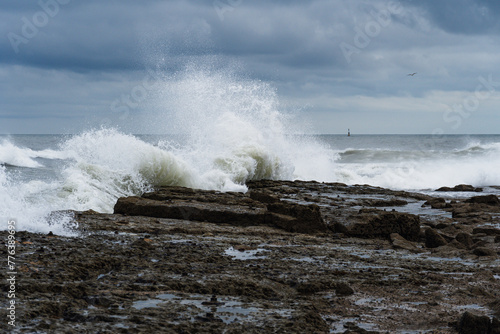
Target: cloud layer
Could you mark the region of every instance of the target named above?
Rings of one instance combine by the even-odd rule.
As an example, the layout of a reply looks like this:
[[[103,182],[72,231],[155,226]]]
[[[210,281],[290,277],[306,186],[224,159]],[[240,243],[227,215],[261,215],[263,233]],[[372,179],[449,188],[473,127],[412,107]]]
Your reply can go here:
[[[188,64],[215,71],[230,68],[234,75],[268,82],[276,89],[283,108],[295,111],[301,120],[307,120],[319,133],[343,133],[348,126],[360,133],[430,133],[438,129],[445,133],[497,133],[500,87],[499,44],[500,4],[485,0],[433,1],[429,0],[273,1],[254,0],[178,1],[98,1],[42,0],[37,3],[6,0],[0,6],[0,133],[48,133],[75,132],[99,124],[116,125],[133,132],[150,132],[146,127],[137,128],[129,117],[127,121],[112,109],[127,106],[137,118],[155,108],[143,94],[150,92],[140,88],[159,79],[170,80]],[[134,93],[136,98],[127,102]]]

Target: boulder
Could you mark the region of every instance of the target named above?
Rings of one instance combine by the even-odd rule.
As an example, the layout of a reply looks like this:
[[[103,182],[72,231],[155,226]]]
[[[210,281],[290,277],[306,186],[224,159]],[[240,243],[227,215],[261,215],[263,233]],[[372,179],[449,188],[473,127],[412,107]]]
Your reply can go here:
[[[335,286],[335,291],[338,296],[349,296],[353,294],[354,294],[354,290],[346,283],[342,282],[341,283],[337,283]]]
[[[478,228],[474,228],[472,233],[475,234],[483,234],[491,236],[495,236],[500,235],[500,229],[495,228],[491,227],[476,227]]]
[[[370,212],[362,211],[359,214],[351,216],[348,223],[344,226],[346,228],[336,232],[341,232],[351,236],[370,238],[377,237],[389,239],[391,234],[397,233],[407,240],[414,241],[418,241],[420,230],[420,221],[419,216],[407,213],[393,212],[388,212],[380,210],[371,210]]]
[[[466,201],[467,203],[471,203],[484,204],[491,206],[500,206],[500,201],[496,195],[491,194],[491,195],[478,196],[474,196],[467,200]]]
[[[394,248],[399,249],[403,249],[417,253],[422,251],[418,248],[415,243],[407,240],[397,233],[392,233],[390,236],[391,241]]]
[[[487,316],[481,316],[473,314],[469,312],[465,312],[462,316],[458,324],[458,328],[457,329],[460,334],[486,334],[490,333],[491,327],[491,319]]]
[[[452,188],[448,187],[441,187],[441,188],[434,190],[436,191],[447,192],[481,192],[484,190],[481,188],[476,188],[471,185],[461,184],[460,185],[456,185],[456,186]]]
[[[428,248],[435,248],[446,245],[447,243],[443,236],[442,236],[435,230],[431,228],[430,228],[425,231],[425,246]]]
[[[473,250],[473,253],[478,256],[496,256],[496,252],[493,249],[485,247],[478,247]]]
[[[472,247],[474,243],[471,235],[467,233],[463,232],[459,232],[455,237],[456,241],[457,241],[469,249],[472,248]]]
[[[430,199],[423,204],[425,205],[429,205],[434,209],[441,209],[446,207],[446,202],[444,198],[432,198],[434,199]]]

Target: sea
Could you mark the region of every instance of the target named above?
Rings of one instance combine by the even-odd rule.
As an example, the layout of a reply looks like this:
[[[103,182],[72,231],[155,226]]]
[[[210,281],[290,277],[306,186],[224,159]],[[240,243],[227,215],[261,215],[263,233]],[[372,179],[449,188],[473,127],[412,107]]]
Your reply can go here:
[[[17,219],[18,229],[38,232],[71,233],[72,216],[60,210],[92,210],[110,214],[118,197],[138,195],[159,186],[173,185],[225,191],[246,191],[245,181],[263,179],[290,180],[300,179],[351,184],[366,184],[388,188],[429,193],[442,186],[452,187],[459,184],[470,184],[477,187],[485,187],[487,192],[500,193],[496,186],[500,185],[500,135],[298,135],[268,136],[256,133],[238,138],[217,134],[212,138],[189,138],[184,135],[138,135],[123,133],[116,129],[97,129],[73,135],[0,135],[0,214],[5,230],[9,219]]]
[[[432,193],[437,187],[467,184],[483,188],[486,193],[499,193],[500,177],[500,135],[365,135],[356,133],[333,135],[309,135],[310,128],[302,126],[280,101],[274,88],[265,83],[228,74],[195,69],[150,83],[144,100],[153,112],[144,114],[145,125],[157,135],[140,135],[112,125],[93,127],[75,134],[26,135],[20,134],[0,135],[0,230],[7,230],[9,219],[16,219],[18,230],[69,235],[74,234],[74,221],[69,210],[111,213],[118,197],[140,195],[157,187],[171,185],[203,189],[246,192],[246,181],[263,179],[286,180],[315,180],[321,182],[339,182],[351,185],[364,184],[394,189]],[[122,106],[120,121],[136,122]]]

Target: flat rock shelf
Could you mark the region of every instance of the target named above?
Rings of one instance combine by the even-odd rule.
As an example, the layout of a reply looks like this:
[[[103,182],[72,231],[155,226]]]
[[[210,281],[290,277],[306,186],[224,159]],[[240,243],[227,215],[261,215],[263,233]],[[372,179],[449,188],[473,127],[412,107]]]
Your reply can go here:
[[[13,332],[25,333],[364,333],[500,333],[500,203],[495,195],[481,194],[473,187],[451,187],[446,198],[440,197],[447,189],[425,194],[390,190],[371,186],[299,181],[264,181],[248,182],[248,193],[226,193],[175,187],[163,187],[141,196],[118,199],[113,215],[91,211],[71,212],[78,225],[76,238],[17,231],[17,325]],[[5,320],[8,300],[1,300],[0,316]],[[470,196],[453,196],[454,192],[471,191]],[[1,231],[1,237],[7,241],[7,231]],[[0,251],[6,258],[7,248],[3,247]]]

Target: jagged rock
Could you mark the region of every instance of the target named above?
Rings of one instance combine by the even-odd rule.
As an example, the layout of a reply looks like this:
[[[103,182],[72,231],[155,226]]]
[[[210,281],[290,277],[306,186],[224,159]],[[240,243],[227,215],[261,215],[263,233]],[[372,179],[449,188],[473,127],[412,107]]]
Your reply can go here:
[[[459,232],[455,237],[455,239],[469,249],[473,246],[474,243],[472,238],[470,234],[463,232]]]
[[[446,245],[448,243],[444,238],[444,237],[440,235],[437,231],[431,228],[430,228],[425,231],[425,246],[428,248],[435,248]]]
[[[317,205],[303,205],[287,202],[271,201],[269,197],[257,196],[273,203],[264,204],[251,198],[247,194],[235,193],[224,193],[213,191],[196,190],[179,187],[165,187],[155,192],[145,194],[141,197],[132,196],[132,197],[119,198],[114,208],[114,213],[135,216],[141,216],[199,221],[204,221],[215,223],[242,226],[264,225],[278,227],[290,232],[311,233],[328,231],[327,227],[323,220]]]
[[[421,252],[421,250],[412,242],[407,240],[397,233],[392,233],[390,236],[391,241],[394,248],[404,249],[413,252]]]
[[[485,247],[478,247],[474,249],[473,253],[478,256],[496,256],[496,252],[492,249]]]
[[[481,188],[476,188],[471,185],[461,184],[460,185],[456,185],[456,186],[452,188],[448,187],[442,187],[438,189],[434,190],[436,191],[449,192],[481,192],[484,190]]]
[[[471,199],[466,200],[467,203],[473,203],[484,204],[492,206],[500,206],[500,201],[497,196],[492,194],[493,195],[476,196],[469,198]]]
[[[458,328],[457,329],[460,334],[489,334],[491,327],[491,322],[489,316],[481,316],[473,314],[469,312],[465,312],[462,316],[458,324]]]
[[[423,204],[425,205],[429,205],[434,209],[441,209],[446,207],[446,202],[444,198],[435,198],[428,200]]]
[[[376,237],[389,238],[392,233],[397,233],[406,239],[412,241],[418,241],[420,230],[420,221],[419,216],[406,213],[394,212],[387,212],[373,209],[369,211],[362,211],[357,215],[350,216],[350,223],[346,224],[344,229],[340,231],[336,230],[338,232],[344,233],[351,236],[364,237]]]
[[[463,218],[474,219],[478,220],[487,221],[491,220],[491,216],[484,213],[487,212],[498,211],[497,207],[483,203],[473,203],[468,202],[464,203],[457,203],[454,205],[452,205],[452,218]]]
[[[474,228],[472,233],[474,234],[478,234],[483,233],[486,235],[495,236],[500,235],[500,229],[484,227],[477,227],[479,228]]]
[[[354,294],[354,290],[346,283],[342,282],[341,283],[337,283],[335,286],[335,291],[337,295],[342,296],[348,296]]]

